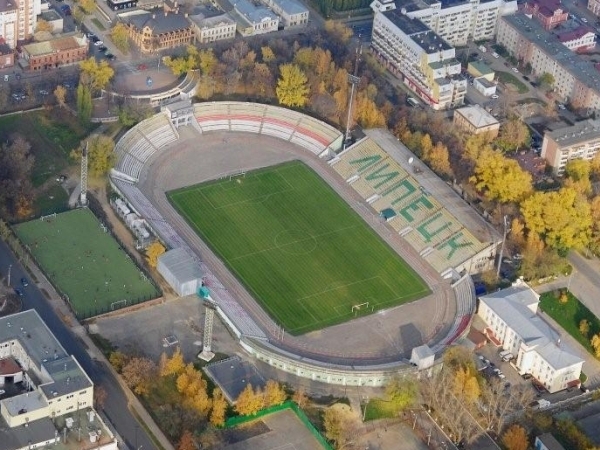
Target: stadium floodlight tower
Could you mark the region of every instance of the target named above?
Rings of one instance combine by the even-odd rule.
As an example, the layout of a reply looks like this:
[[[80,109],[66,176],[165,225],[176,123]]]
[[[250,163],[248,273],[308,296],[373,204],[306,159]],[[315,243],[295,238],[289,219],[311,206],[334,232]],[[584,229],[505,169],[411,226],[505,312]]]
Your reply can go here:
[[[203,339],[202,343],[203,347],[202,352],[198,354],[198,358],[199,358],[207,362],[211,360],[215,355],[212,351],[212,340],[214,317],[214,313],[216,309],[216,302],[211,298],[209,289],[203,285],[198,291],[198,295],[201,299],[205,307],[205,317]]]
[[[348,74],[348,81],[351,85],[351,89],[348,107],[348,111],[344,141],[344,149],[347,148],[350,143],[351,139],[351,128],[353,116],[353,106],[354,96],[356,85],[360,84],[360,78],[358,75],[358,68],[362,53],[362,42],[360,42],[356,50],[356,57],[354,70],[354,74]]]
[[[80,206],[87,206],[88,202],[87,197],[87,190],[88,182],[87,184],[88,176],[88,145],[87,140],[82,150],[81,164],[80,185]]]

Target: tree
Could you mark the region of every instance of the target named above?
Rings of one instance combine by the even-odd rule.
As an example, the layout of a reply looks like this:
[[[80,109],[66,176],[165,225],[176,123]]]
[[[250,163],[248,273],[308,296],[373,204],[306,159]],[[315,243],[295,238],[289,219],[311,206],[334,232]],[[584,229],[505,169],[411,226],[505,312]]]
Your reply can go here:
[[[323,426],[325,429],[325,437],[335,443],[335,448],[339,449],[351,443],[356,436],[357,426],[359,423],[359,419],[355,412],[352,411],[349,406],[341,403],[335,403],[325,410],[323,417]]]
[[[479,191],[483,191],[485,195],[488,199],[497,201],[501,203],[518,202],[525,198],[532,190],[532,179],[531,175],[520,167],[517,161],[507,158],[497,152],[489,150],[481,153],[475,164],[473,175],[470,180]]]
[[[0,210],[4,215],[20,217],[25,217],[29,214],[30,208],[30,200],[32,197],[33,187],[31,183],[31,173],[35,160],[33,156],[30,152],[31,146],[24,138],[18,135],[14,135],[7,138],[0,148]]]
[[[513,424],[505,432],[502,437],[502,442],[507,450],[527,450],[529,447],[529,443],[527,434],[525,429],[519,425]]]
[[[122,375],[125,382],[137,395],[144,395],[148,393],[150,388],[150,384],[156,375],[156,366],[153,361],[147,358],[139,357],[133,357],[123,366]]]
[[[272,380],[268,380],[265,386],[264,393],[264,407],[276,406],[281,404],[287,399],[287,395],[283,387],[276,381]]]
[[[214,426],[218,427],[224,425],[227,407],[227,402],[220,388],[216,388],[213,392],[212,406],[212,410],[210,416],[210,423]]]
[[[81,61],[79,65],[81,70],[80,79],[80,83],[89,88],[91,92],[103,89],[107,86],[114,75],[114,71],[107,61],[103,60],[99,62],[93,57],[89,57],[87,60]]]
[[[53,30],[53,26],[47,21],[43,19],[38,19],[36,26],[35,33],[42,32],[52,32]]]
[[[393,377],[385,388],[386,399],[394,403],[395,409],[400,410],[410,407],[416,402],[418,395],[418,385],[413,379],[407,378]]]
[[[588,320],[586,319],[582,319],[579,323],[579,330],[581,334],[585,337],[587,337],[590,331],[590,324]]]
[[[272,49],[268,46],[264,46],[262,47],[261,48],[261,53],[262,61],[267,64],[275,60],[275,55]]]
[[[253,415],[262,409],[263,405],[263,401],[262,394],[259,390],[254,390],[251,384],[247,384],[245,389],[240,393],[236,401],[235,410],[241,415]]]
[[[591,343],[593,350],[594,348],[595,355],[596,357],[600,357],[600,333],[596,334],[591,338]]]
[[[67,91],[65,87],[61,85],[58,85],[54,91],[53,93],[55,97],[57,102],[61,108],[65,106],[66,104],[66,97]]]
[[[96,4],[94,0],[78,0],[77,2],[79,6],[84,12],[87,16],[88,15],[94,12],[96,8]]]
[[[479,409],[483,424],[485,428],[498,432],[504,428],[507,420],[515,414],[524,409],[533,399],[533,392],[527,385],[518,385],[512,386],[507,390],[502,380],[495,378],[481,384],[481,396],[478,403],[486,408]]]
[[[522,146],[527,144],[530,139],[530,134],[526,125],[517,117],[512,117],[502,125],[497,141],[496,140],[497,145],[505,151],[512,151],[517,150]]]
[[[127,27],[123,23],[119,22],[111,29],[110,35],[111,39],[114,44],[120,51],[124,53],[128,53],[130,48],[129,39],[129,35]]]
[[[581,194],[587,196],[592,193],[592,186],[590,177],[591,175],[591,162],[583,159],[574,159],[567,162],[565,169],[565,173],[567,180],[564,186],[571,187]]]
[[[442,177],[446,176],[447,177],[452,175],[452,170],[449,159],[449,154],[448,149],[442,142],[438,142],[431,150],[427,156],[424,155],[425,161],[429,163],[432,170]]]
[[[296,389],[292,397],[292,401],[296,403],[297,404],[299,408],[303,409],[304,408],[308,405],[309,399],[305,391],[301,386],[300,388]]]
[[[549,246],[561,252],[566,252],[573,248],[584,248],[590,240],[591,227],[592,225],[590,204],[572,188],[563,188],[558,191],[548,192],[537,192],[521,203],[520,209],[528,232],[536,234]]]
[[[87,140],[88,148],[88,159],[89,173],[93,176],[101,176],[107,173],[114,164],[115,156],[113,151],[114,149],[114,142],[111,137],[103,135],[93,135]],[[81,160],[82,149],[75,149],[70,154],[71,158],[77,161]]]
[[[555,79],[553,75],[547,72],[546,72],[542,74],[541,74],[538,79],[539,84],[549,86],[547,87],[551,87],[555,84]]]
[[[166,251],[165,247],[158,241],[155,241],[146,248],[146,259],[150,267],[155,268],[158,262],[158,258]]]
[[[457,397],[463,399],[468,403],[473,403],[481,396],[480,387],[476,375],[472,374],[468,368],[458,368],[455,372],[454,376],[453,391]]]
[[[90,123],[93,108],[92,97],[89,87],[81,83],[77,87],[76,99],[77,107],[77,112],[80,123],[85,126]]]
[[[109,361],[111,365],[112,365],[116,372],[121,373],[123,369],[128,362],[130,358],[125,354],[119,351],[112,351],[109,356]]]
[[[197,448],[194,439],[193,435],[189,430],[185,430],[183,434],[182,435],[177,447],[177,450],[196,450]]]
[[[178,346],[175,351],[171,357],[167,357],[166,353],[162,353],[160,362],[159,367],[159,376],[164,377],[174,375],[178,375],[184,371],[186,366],[181,350]]]
[[[134,103],[127,103],[119,108],[119,114],[118,112],[119,122],[123,126],[127,127],[131,127],[136,124],[152,116],[154,113],[150,105],[146,105]]]
[[[309,89],[307,85],[308,80],[305,73],[295,64],[284,64],[280,66],[280,77],[277,83],[276,92],[279,103],[286,106],[295,107],[302,107],[307,103],[308,99]]]
[[[96,385],[94,388],[94,408],[100,412],[103,408],[105,403],[108,396],[106,389],[101,385]]]

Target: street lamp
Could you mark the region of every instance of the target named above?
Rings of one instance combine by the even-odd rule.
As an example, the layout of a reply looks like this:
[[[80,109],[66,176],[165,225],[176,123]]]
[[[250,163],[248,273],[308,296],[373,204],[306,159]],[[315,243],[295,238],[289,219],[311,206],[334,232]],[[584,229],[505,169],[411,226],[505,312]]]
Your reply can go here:
[[[503,223],[504,227],[503,234],[503,238],[498,262],[497,273],[497,279],[500,279],[500,274],[503,255],[505,245],[506,237],[508,232],[507,215],[503,215]]]
[[[11,282],[11,274],[12,264],[10,264],[8,270],[7,281],[7,285],[10,286]]]

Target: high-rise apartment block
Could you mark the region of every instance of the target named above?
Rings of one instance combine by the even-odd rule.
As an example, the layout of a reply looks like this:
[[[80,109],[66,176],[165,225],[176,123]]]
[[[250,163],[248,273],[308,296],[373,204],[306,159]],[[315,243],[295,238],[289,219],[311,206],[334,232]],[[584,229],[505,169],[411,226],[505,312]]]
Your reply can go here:
[[[37,17],[41,12],[41,0],[0,0],[0,38],[13,49],[16,47],[18,41],[26,39],[34,34],[37,23]]]

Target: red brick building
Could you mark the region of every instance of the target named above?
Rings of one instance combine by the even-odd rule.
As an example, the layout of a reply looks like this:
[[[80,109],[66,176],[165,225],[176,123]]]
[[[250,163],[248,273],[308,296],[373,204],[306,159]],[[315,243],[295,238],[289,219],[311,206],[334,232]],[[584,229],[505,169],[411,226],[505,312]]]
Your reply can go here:
[[[86,58],[88,54],[89,44],[87,38],[82,35],[73,35],[75,36],[62,37],[46,41],[25,45],[21,49],[21,57],[27,61],[28,65],[27,69],[34,71],[54,68],[78,63]]]
[[[523,7],[523,12],[528,15],[532,16],[541,23],[544,29],[549,30],[564,22],[566,22],[568,18],[568,12],[562,9],[561,0],[528,0]]]

